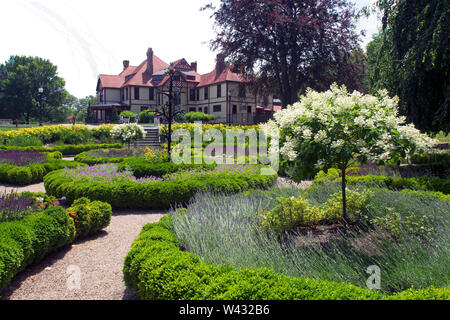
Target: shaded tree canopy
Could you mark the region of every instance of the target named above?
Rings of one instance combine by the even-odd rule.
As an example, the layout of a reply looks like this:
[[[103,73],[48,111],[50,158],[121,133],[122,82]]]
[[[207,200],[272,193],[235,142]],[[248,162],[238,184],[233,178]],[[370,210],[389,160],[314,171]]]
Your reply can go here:
[[[384,88],[388,89],[391,95],[397,95],[400,99],[400,111],[421,130],[432,131],[444,130],[448,132],[450,128],[450,112],[449,108],[450,90],[449,57],[450,1],[434,0],[378,0],[376,5],[383,15],[383,27],[381,31],[367,47],[368,62],[367,71],[367,81],[371,92]]]
[[[0,90],[3,96],[0,100],[0,114],[5,117],[20,118],[24,117],[27,122],[33,117],[39,117],[42,112],[47,117],[57,108],[62,104],[66,96],[66,92],[64,89],[65,81],[57,75],[57,67],[47,60],[37,57],[12,56],[4,64],[0,64]],[[44,88],[42,94],[37,90],[40,88]]]
[[[236,69],[251,79],[259,79],[258,87],[275,88],[284,106],[298,100],[298,93],[303,91],[308,87],[318,90],[325,90],[333,82],[348,85],[350,89],[357,89],[353,74],[361,71],[358,67],[354,67],[355,57],[351,54],[358,46],[359,36],[355,31],[355,12],[353,6],[346,0],[265,0],[261,1],[251,0],[222,0],[219,9],[210,4],[202,9],[213,9],[212,17],[215,21],[216,38],[210,42],[212,49],[220,51],[233,61]]]

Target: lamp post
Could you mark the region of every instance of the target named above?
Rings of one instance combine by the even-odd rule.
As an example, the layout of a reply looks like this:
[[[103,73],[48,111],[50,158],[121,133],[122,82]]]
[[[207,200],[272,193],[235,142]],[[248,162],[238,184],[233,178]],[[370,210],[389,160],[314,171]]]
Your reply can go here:
[[[44,90],[41,86],[38,90],[40,99],[40,117],[39,126],[43,126],[42,121],[43,105],[42,101],[43,99],[42,95],[43,95]]]
[[[169,163],[171,160],[171,145],[172,123],[175,115],[183,112],[181,111],[173,111],[173,100],[175,92],[174,91],[174,77],[178,75],[178,73],[173,66],[172,62],[166,73],[169,77],[169,92],[160,92],[164,95],[168,97],[168,108],[165,110],[163,106],[162,115],[167,120],[168,126],[168,132],[167,136],[168,146],[168,155]]]

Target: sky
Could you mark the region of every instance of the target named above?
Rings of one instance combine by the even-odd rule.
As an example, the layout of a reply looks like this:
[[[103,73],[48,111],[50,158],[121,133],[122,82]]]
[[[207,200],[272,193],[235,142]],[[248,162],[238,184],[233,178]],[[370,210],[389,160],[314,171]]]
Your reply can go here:
[[[198,9],[210,2],[218,4],[220,0],[127,0],[123,1],[109,0],[0,0],[0,63],[5,62],[12,55],[38,56],[49,60],[58,67],[58,73],[66,82],[66,89],[73,95],[80,98],[90,95],[94,95],[99,74],[118,74],[123,70],[122,60],[129,60],[131,65],[137,65],[146,59],[147,48],[152,47],[155,54],[167,63],[184,57],[189,62],[198,61],[198,70],[201,74],[210,72],[214,67],[216,54],[209,49],[208,41],[214,38],[213,20],[210,19],[211,11],[202,12]],[[366,34],[362,39],[363,48],[372,38],[372,34],[376,33],[380,24],[375,15],[358,21],[358,30],[365,30]],[[357,10],[375,0],[353,0]]]

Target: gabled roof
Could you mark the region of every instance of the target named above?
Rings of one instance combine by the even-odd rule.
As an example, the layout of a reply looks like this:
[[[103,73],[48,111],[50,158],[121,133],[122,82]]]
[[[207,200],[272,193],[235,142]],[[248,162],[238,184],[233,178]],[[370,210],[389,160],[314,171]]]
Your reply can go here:
[[[147,59],[138,66],[129,66],[118,75],[99,75],[99,81],[98,86],[101,84],[103,88],[110,88],[119,89],[128,85],[153,87],[150,76],[146,74],[147,64]],[[153,54],[153,71],[156,72],[160,71],[169,67],[169,65]]]
[[[246,81],[242,75],[237,73],[233,72],[231,66],[227,66],[220,74],[217,74],[217,70],[213,70],[213,71],[207,74],[201,76],[201,80],[198,86],[199,87],[210,85],[217,83],[228,81],[239,82],[246,82]]]

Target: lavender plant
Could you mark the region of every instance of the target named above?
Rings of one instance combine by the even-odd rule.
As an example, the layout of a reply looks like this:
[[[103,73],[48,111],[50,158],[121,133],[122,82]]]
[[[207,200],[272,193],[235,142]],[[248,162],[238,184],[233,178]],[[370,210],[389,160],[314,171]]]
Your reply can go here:
[[[35,151],[25,151],[11,150],[9,151],[0,151],[0,164],[9,164],[17,166],[24,166],[32,164],[39,164],[44,163],[48,161],[47,154]]]
[[[18,220],[22,218],[27,215],[35,212],[37,208],[36,203],[31,195],[27,195],[16,193],[10,193],[4,192],[0,194],[0,222]]]

